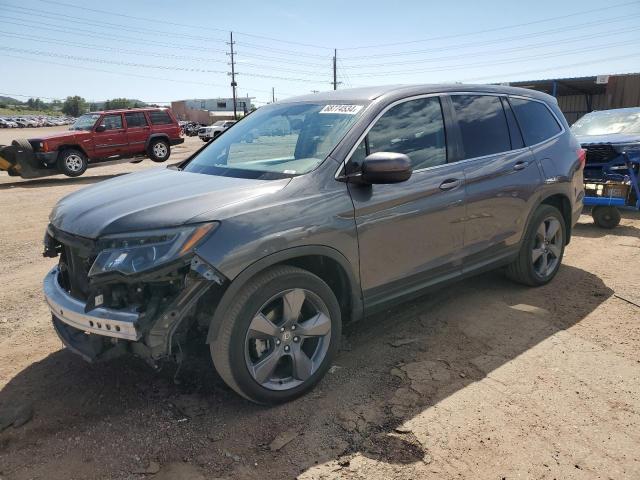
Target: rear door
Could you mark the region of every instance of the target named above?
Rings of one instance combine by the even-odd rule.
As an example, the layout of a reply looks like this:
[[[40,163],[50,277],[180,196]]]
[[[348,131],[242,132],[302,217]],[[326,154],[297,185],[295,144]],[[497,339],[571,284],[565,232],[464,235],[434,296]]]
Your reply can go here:
[[[431,283],[448,276],[453,276],[461,271],[460,253],[463,245],[464,187],[464,173],[459,163],[448,163],[447,136],[440,98],[432,95],[400,101],[388,108],[376,121],[349,160],[346,168],[355,169],[368,154],[381,151],[404,153],[410,157],[414,172],[408,181],[396,184],[367,186],[348,184],[354,205],[359,245],[361,282],[367,309],[418,291]]]
[[[125,114],[125,118],[127,130],[128,150],[129,154],[136,154],[145,152],[146,141],[150,133],[150,127],[144,112],[129,112]]]
[[[99,158],[105,158],[117,155],[127,154],[128,146],[128,142],[127,135],[123,120],[122,114],[105,114],[97,125],[103,125],[106,129],[101,132],[93,131],[95,156]]]
[[[466,212],[464,225],[465,272],[511,255],[518,245],[536,189],[542,181],[539,169],[529,149],[524,146],[522,137],[506,99],[498,95],[470,94],[451,94],[451,100],[459,132],[466,183]]]

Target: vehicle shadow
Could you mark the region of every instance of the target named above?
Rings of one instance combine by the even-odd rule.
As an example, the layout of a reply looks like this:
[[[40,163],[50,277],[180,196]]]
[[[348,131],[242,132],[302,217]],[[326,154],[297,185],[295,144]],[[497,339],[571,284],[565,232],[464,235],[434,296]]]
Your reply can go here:
[[[172,381],[176,370],[169,368],[157,373],[140,361],[128,357],[90,366],[66,350],[57,351],[17,373],[0,392],[0,409],[32,401],[36,417],[20,429],[9,428],[0,434],[0,451],[8,478],[38,478],[39,471],[47,478],[74,478],[80,474],[53,454],[68,450],[67,439],[73,439],[74,455],[95,475],[84,478],[131,478],[128,473],[154,459],[162,465],[175,461],[192,463],[204,473],[241,478],[259,478],[255,464],[263,466],[280,478],[292,478],[318,465],[355,453],[390,464],[409,464],[422,461],[426,452],[418,440],[400,426],[455,393],[488,376],[491,372],[557,333],[577,324],[614,293],[597,276],[576,267],[563,266],[551,285],[533,289],[509,283],[499,271],[481,275],[347,327],[341,351],[325,379],[311,393],[285,405],[270,407],[258,406],[241,399],[225,386],[213,370],[206,346],[199,346],[177,375],[178,385]],[[109,445],[109,455],[94,455],[98,445]],[[278,438],[292,439],[276,449],[271,442]],[[41,459],[31,467],[31,458]]]
[[[84,176],[72,178],[61,176],[57,176],[41,178],[29,180],[24,180],[8,183],[0,183],[0,190],[23,188],[38,188],[50,186],[79,185],[88,185],[129,173],[130,172],[123,172],[123,173],[89,176]]]

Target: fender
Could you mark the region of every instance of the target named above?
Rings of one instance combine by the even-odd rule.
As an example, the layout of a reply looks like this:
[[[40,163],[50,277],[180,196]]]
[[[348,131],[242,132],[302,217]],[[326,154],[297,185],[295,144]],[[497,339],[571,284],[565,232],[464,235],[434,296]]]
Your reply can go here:
[[[152,140],[156,139],[157,138],[162,138],[166,140],[168,142],[170,142],[169,136],[165,133],[154,133],[150,135],[149,136],[145,143],[145,150],[147,150]]]
[[[206,343],[210,343],[216,339],[224,312],[228,309],[239,290],[255,275],[269,267],[290,260],[307,256],[326,256],[339,263],[346,272],[351,290],[351,320],[359,320],[363,315],[363,307],[362,294],[358,281],[348,260],[338,251],[330,247],[319,245],[308,245],[282,250],[264,257],[248,266],[234,278],[217,305],[208,332]]]

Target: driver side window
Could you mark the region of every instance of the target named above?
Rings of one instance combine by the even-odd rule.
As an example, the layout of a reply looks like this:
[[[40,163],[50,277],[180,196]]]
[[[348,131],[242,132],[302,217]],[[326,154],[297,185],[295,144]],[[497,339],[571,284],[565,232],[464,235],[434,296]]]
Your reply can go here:
[[[351,161],[360,163],[366,155],[377,152],[390,152],[406,154],[410,158],[413,170],[417,170],[447,163],[445,127],[439,97],[428,97],[403,102],[394,106],[383,115],[370,130],[366,138],[357,148],[352,156]]]

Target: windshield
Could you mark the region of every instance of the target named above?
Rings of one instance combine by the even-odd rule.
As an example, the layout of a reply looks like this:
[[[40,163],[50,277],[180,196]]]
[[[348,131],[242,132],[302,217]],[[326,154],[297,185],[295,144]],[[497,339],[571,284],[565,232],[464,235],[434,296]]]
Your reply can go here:
[[[640,109],[622,109],[620,110],[614,110],[594,112],[585,115],[575,123],[571,128],[572,132],[577,135],[602,135],[620,133],[636,134],[640,133]]]
[[[221,126],[225,125],[226,122],[224,121],[217,121],[212,125],[215,126]]]
[[[184,167],[185,171],[215,175],[267,179],[280,178],[307,173],[315,168],[323,161],[351,127],[363,109],[364,105],[335,105],[319,102],[315,103],[275,104],[263,107],[240,121],[203,150]]]
[[[91,130],[100,116],[99,114],[86,114],[81,116],[70,126],[70,130],[84,130],[86,131]]]

